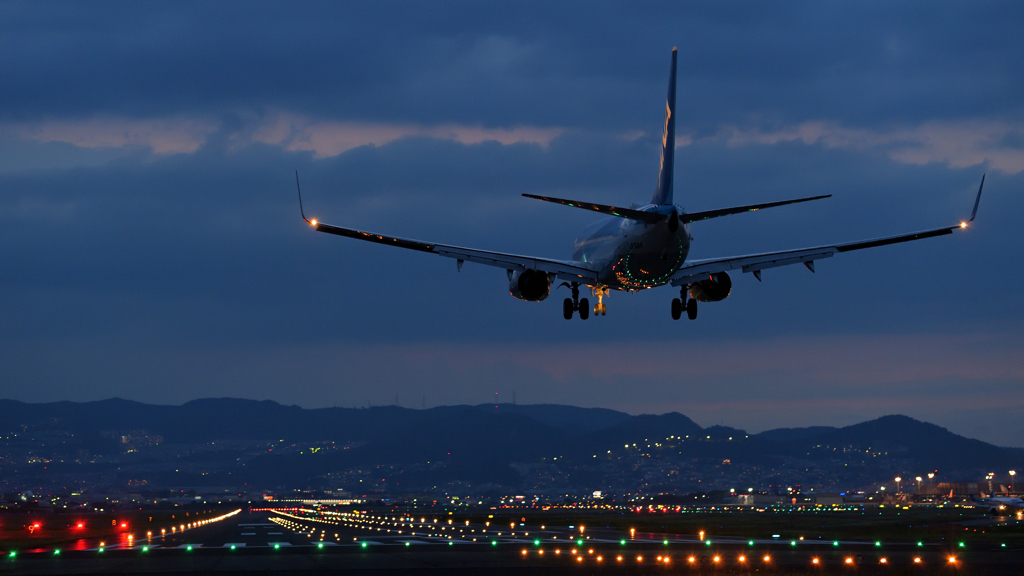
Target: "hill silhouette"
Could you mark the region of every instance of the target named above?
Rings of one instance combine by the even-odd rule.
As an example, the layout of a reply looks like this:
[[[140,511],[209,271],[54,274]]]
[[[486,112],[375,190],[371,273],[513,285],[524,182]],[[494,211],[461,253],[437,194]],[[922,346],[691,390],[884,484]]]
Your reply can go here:
[[[0,399],[0,432],[18,434],[19,442],[36,441],[54,452],[45,474],[80,474],[106,466],[121,479],[142,476],[157,486],[182,484],[287,486],[300,485],[312,478],[343,484],[357,470],[388,470],[372,480],[378,490],[420,489],[458,483],[518,486],[531,474],[569,484],[576,478],[600,479],[615,476],[626,486],[643,461],[670,467],[702,466],[720,469],[723,462],[777,475],[816,467],[823,482],[853,482],[858,478],[886,477],[903,469],[942,470],[970,475],[972,470],[1020,468],[1024,460],[1024,449],[1004,448],[956,435],[941,427],[894,414],[847,427],[786,428],[749,435],[741,429],[719,426],[703,428],[681,413],[634,416],[613,410],[554,405],[513,405],[445,406],[421,410],[393,407],[307,409],[266,401],[220,398],[194,400],[178,406],[153,405],[115,398],[96,402],[26,403]],[[32,474],[33,467],[20,466],[17,474]],[[88,465],[79,454],[89,453]]]

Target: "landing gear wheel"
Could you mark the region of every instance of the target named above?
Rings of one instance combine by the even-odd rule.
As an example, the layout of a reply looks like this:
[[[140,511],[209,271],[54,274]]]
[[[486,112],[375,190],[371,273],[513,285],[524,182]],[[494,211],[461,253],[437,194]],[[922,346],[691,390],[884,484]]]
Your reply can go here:
[[[583,298],[579,300],[579,313],[580,319],[585,320],[589,318],[590,311],[589,302],[587,298]]]
[[[695,320],[697,317],[697,301],[694,299],[689,299],[686,306],[687,315],[690,320]]]
[[[571,298],[566,298],[563,302],[563,315],[566,320],[572,319],[574,308],[573,302]]]
[[[671,305],[671,315],[673,320],[679,320],[681,316],[683,310],[683,306],[681,300],[677,298],[672,300]]]

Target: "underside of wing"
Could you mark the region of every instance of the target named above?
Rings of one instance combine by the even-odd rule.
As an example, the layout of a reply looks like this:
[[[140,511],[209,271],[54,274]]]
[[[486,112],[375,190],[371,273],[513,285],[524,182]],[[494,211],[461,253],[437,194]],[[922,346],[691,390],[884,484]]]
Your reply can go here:
[[[597,271],[589,268],[579,262],[541,258],[468,248],[390,236],[368,232],[321,223],[315,220],[308,221],[317,231],[402,248],[435,254],[457,260],[461,269],[461,262],[471,262],[515,271],[537,270],[552,274],[564,280],[586,283],[597,279]]]
[[[761,280],[761,270],[795,264],[802,264],[813,272],[815,260],[831,257],[835,254],[947,235],[956,230],[965,229],[976,217],[985,178],[983,176],[979,187],[970,218],[956,225],[886,237],[807,248],[730,257],[689,261],[675,273],[670,281],[673,286],[680,286],[703,280],[714,274],[740,269],[745,273],[753,273],[757,279]]]

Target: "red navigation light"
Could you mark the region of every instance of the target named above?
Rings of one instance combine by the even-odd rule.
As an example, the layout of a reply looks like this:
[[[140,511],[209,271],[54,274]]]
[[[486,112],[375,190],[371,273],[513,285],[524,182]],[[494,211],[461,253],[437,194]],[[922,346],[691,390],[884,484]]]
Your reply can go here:
[[[122,522],[120,526],[123,528],[126,528],[127,527],[127,523],[123,522]]]

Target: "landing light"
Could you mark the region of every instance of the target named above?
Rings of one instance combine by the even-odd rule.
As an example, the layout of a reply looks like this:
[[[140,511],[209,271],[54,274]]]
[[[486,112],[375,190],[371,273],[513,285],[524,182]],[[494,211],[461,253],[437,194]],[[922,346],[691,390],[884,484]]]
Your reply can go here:
[[[310,221],[310,223],[312,226],[316,226],[318,221],[315,219],[314,219]]]
[[[960,223],[960,227],[962,228],[966,228],[967,227],[967,223],[963,221]]]

